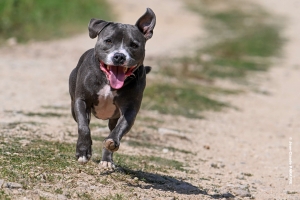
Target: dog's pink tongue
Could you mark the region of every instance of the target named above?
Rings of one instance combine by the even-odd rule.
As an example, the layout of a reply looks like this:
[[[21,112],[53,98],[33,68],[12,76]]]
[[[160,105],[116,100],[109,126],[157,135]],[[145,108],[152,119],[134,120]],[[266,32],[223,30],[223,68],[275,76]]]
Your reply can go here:
[[[123,71],[122,67],[112,66],[110,66],[110,71],[111,73],[109,79],[110,79],[110,83],[111,87],[115,89],[119,89],[123,86],[125,78],[125,73]]]

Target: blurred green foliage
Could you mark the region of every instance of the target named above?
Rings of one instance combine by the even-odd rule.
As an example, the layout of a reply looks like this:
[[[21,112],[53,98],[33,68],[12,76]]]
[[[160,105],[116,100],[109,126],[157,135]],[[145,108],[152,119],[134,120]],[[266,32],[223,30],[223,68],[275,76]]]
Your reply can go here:
[[[285,40],[281,35],[281,26],[274,16],[268,13],[261,8],[254,4],[245,2],[239,2],[239,0],[216,0],[212,1],[206,0],[186,0],[189,7],[201,17],[208,36],[204,42],[192,54],[170,59],[162,59],[159,64],[160,68],[156,74],[163,75],[164,78],[158,82],[151,83],[146,87],[145,94],[142,105],[144,109],[155,110],[163,114],[181,115],[192,118],[201,118],[201,111],[209,110],[218,111],[225,107],[234,107],[227,103],[221,102],[216,95],[223,93],[227,95],[232,94],[236,94],[242,92],[237,90],[226,90],[216,87],[212,87],[211,83],[218,79],[226,79],[241,83],[245,83],[248,75],[252,75],[255,72],[260,72],[265,71],[272,65],[273,59],[281,55],[281,51]],[[172,84],[169,83],[171,79]]]
[[[55,37],[62,37],[82,31],[87,30],[87,24],[91,18],[111,19],[109,7],[105,0],[0,0],[0,41],[8,38],[15,37],[20,43],[29,40],[46,40]]]

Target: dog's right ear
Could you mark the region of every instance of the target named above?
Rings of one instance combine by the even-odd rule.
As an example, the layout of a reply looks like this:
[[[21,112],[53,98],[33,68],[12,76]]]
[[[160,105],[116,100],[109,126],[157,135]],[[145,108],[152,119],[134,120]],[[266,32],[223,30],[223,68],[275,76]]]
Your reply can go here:
[[[91,37],[92,39],[96,38],[103,29],[110,24],[111,24],[111,22],[107,22],[103,20],[93,19],[95,18],[91,19],[89,24],[88,27],[90,39]]]

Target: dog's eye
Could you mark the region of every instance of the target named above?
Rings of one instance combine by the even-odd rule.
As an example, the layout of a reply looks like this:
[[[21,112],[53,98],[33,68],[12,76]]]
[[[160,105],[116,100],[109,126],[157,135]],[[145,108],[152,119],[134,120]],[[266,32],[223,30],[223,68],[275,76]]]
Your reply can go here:
[[[112,40],[111,39],[107,39],[103,41],[107,44],[112,44]]]
[[[133,48],[138,48],[138,45],[135,43],[133,42],[129,45]]]

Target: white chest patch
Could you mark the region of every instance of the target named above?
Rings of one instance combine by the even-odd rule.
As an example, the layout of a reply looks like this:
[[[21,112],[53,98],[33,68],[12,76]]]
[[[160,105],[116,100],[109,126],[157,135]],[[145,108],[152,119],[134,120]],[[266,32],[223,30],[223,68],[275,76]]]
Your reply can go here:
[[[111,87],[109,85],[105,85],[98,93],[98,101],[99,99],[98,105],[94,105],[93,109],[93,113],[97,118],[105,120],[108,119],[113,116],[117,108],[113,103],[113,100],[116,95],[116,93],[115,91],[111,91]]]

